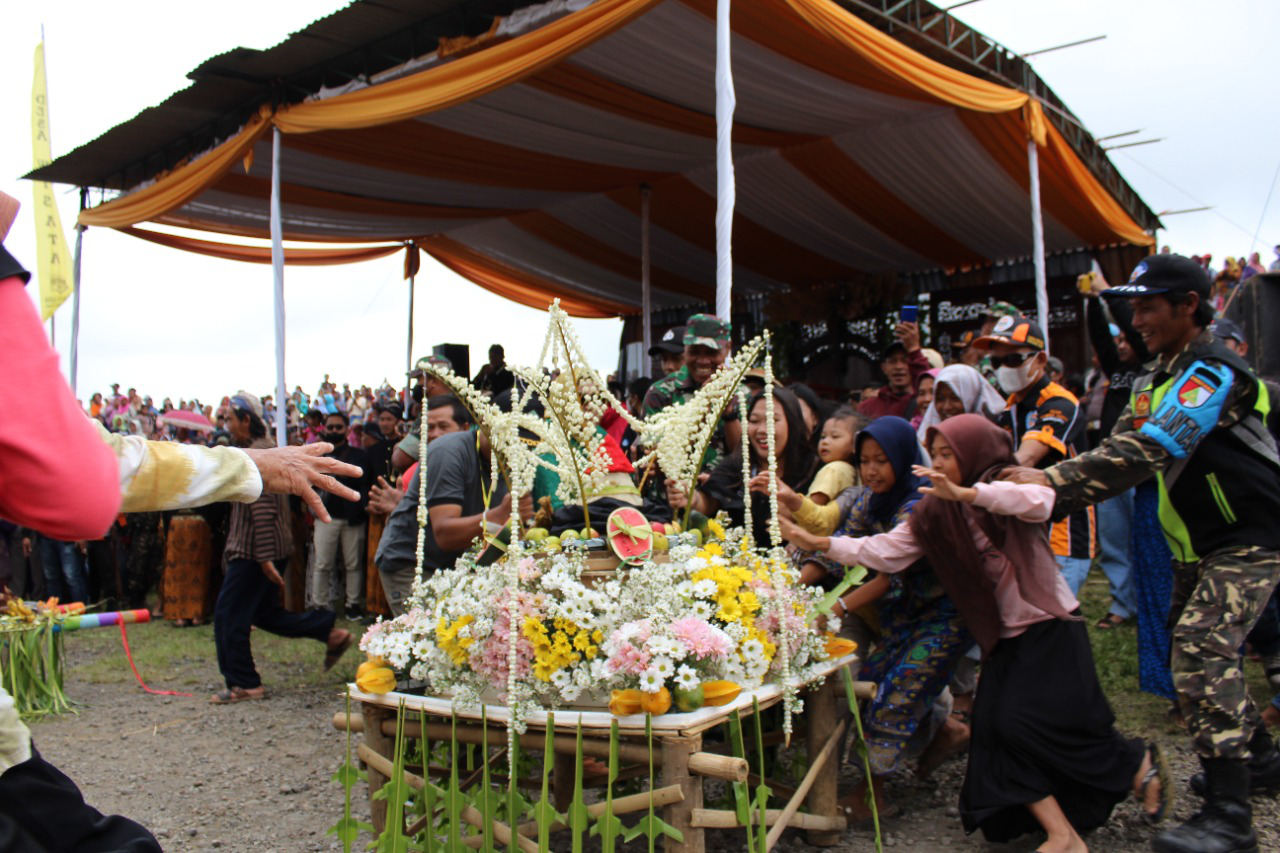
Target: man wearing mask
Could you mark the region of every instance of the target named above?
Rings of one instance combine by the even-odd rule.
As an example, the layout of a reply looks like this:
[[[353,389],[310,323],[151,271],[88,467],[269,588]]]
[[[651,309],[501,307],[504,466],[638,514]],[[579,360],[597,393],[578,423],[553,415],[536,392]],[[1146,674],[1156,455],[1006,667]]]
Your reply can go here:
[[[1224,853],[1258,850],[1249,797],[1251,791],[1280,787],[1280,754],[1247,690],[1240,651],[1246,635],[1257,621],[1280,578],[1280,455],[1263,422],[1269,407],[1268,394],[1246,363],[1208,330],[1213,317],[1210,284],[1197,263],[1176,254],[1146,257],[1135,269],[1128,283],[1105,291],[1107,298],[1129,298],[1135,326],[1157,360],[1134,385],[1132,398],[1110,435],[1096,449],[1043,471],[1007,471],[1005,478],[1051,486],[1056,492],[1055,515],[1108,498],[1154,477],[1160,490],[1160,520],[1174,557],[1175,584],[1170,619],[1174,624],[1171,664],[1179,703],[1205,773],[1191,782],[1205,797],[1205,806],[1184,824],[1161,833],[1151,844],[1158,853]]]
[[[349,424],[347,415],[339,410],[326,415],[323,440],[333,445],[333,451],[327,455],[341,462],[356,466],[367,472],[358,477],[337,477],[341,484],[359,493],[359,501],[351,502],[329,494],[322,494],[321,499],[332,520],[327,522],[316,519],[313,533],[314,563],[311,587],[311,604],[324,608],[330,607],[335,577],[337,555],[341,552],[345,573],[345,595],[346,617],[353,621],[362,617],[361,594],[365,586],[365,575],[363,561],[367,523],[366,511],[371,481],[368,456],[364,450],[351,446],[347,440]]]
[[[974,347],[987,352],[995,366],[997,382],[1008,398],[1005,410],[997,422],[1013,435],[1018,462],[1025,467],[1046,468],[1062,460],[1072,458],[1085,450],[1085,421],[1074,394],[1049,379],[1047,371],[1049,359],[1042,330],[1028,318],[1020,316],[1001,316],[989,334],[975,340]],[[1089,506],[1053,525],[1051,532],[1051,545],[1064,576],[1073,594],[1078,596],[1090,569],[1094,547],[1094,511]]]

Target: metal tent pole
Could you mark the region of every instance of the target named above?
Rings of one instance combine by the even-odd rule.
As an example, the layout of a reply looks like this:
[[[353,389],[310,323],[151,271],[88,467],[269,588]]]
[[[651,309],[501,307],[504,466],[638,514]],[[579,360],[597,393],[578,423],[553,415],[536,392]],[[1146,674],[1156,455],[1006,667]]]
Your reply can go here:
[[[650,254],[650,187],[644,184],[641,188],[641,243],[642,327],[643,355],[641,360],[643,377],[652,378],[652,357],[648,354],[652,345]]]
[[[716,54],[715,91],[716,97],[717,153],[716,274],[716,315],[727,322],[731,320],[732,272],[732,228],[736,195],[731,136],[736,100],[730,60],[731,29],[730,24],[730,0],[718,0],[716,22]]]
[[[407,418],[410,406],[412,381],[411,373],[414,369],[413,347],[414,335],[414,318],[416,266],[411,259],[407,258],[406,263],[408,267],[409,295],[407,341],[407,348],[406,352],[407,366],[406,381],[403,404]],[[406,252],[413,252],[417,250],[410,243]]]
[[[1049,345],[1049,304],[1047,285],[1043,221],[1041,203],[1040,180],[1037,145],[1034,139],[1027,139],[1030,186],[1030,200],[1033,235],[1033,256],[1038,323],[1045,338],[1044,346],[1047,352]]]
[[[80,322],[81,286],[81,267],[83,234],[86,228],[82,225],[76,224],[76,239],[73,257],[73,307],[70,349],[70,384],[74,397],[78,392],[77,386],[78,368],[78,342]]]
[[[277,446],[282,447],[287,446],[287,410],[285,376],[285,313],[284,290],[284,260],[282,240],[282,222],[280,192],[280,168],[281,134],[279,128],[273,128],[272,147],[272,165],[270,207],[270,228],[274,290],[274,315],[276,370],[276,389],[275,422]]]

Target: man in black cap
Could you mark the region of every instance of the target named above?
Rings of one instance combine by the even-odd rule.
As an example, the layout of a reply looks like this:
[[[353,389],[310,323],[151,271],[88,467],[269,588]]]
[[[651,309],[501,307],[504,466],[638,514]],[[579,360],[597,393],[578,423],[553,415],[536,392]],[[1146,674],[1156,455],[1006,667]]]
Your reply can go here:
[[[895,331],[896,339],[883,351],[880,366],[887,380],[887,384],[879,389],[875,396],[863,400],[858,406],[858,412],[872,419],[888,415],[910,418],[915,414],[915,391],[917,378],[932,367],[921,351],[919,332],[917,324],[903,322],[898,324]]]
[[[1148,257],[1137,266],[1128,283],[1107,289],[1105,298],[1130,298],[1134,326],[1155,358],[1151,372],[1135,381],[1131,401],[1111,433],[1096,449],[1042,471],[1017,470],[1004,475],[1017,481],[1045,483],[1056,490],[1055,516],[1111,497],[1155,476],[1161,493],[1161,522],[1175,559],[1175,586],[1170,619],[1175,622],[1171,663],[1180,706],[1205,772],[1191,784],[1205,796],[1205,806],[1186,823],[1157,835],[1152,848],[1161,853],[1226,853],[1257,850],[1249,797],[1250,791],[1280,786],[1280,755],[1247,691],[1239,649],[1272,595],[1280,572],[1280,462],[1273,438],[1263,424],[1269,406],[1265,389],[1243,360],[1211,333],[1210,286],[1199,265],[1185,257],[1169,254]]]
[[[685,365],[685,347],[684,342],[685,326],[675,326],[665,332],[659,341],[653,344],[648,351],[649,358],[657,357],[660,361],[661,371],[658,378],[663,378],[680,370]]]

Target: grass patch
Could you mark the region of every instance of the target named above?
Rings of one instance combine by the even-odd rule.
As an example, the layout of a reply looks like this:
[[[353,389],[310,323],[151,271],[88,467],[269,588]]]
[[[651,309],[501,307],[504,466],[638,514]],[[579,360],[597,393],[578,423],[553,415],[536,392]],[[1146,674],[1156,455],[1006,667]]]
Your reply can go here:
[[[1087,622],[1099,680],[1117,718],[1117,726],[1122,731],[1151,739],[1186,738],[1185,732],[1171,723],[1168,715],[1170,701],[1139,690],[1139,672],[1136,619],[1122,626],[1108,630],[1099,630],[1093,625],[1107,613],[1110,603],[1109,585],[1105,575],[1095,564],[1080,595],[1082,609]],[[1272,694],[1261,666],[1257,662],[1246,661],[1245,673],[1251,697],[1261,706],[1270,700]]]
[[[129,645],[140,673],[149,686],[179,689],[222,683],[217,664],[212,624],[179,629],[164,621],[128,626]],[[323,672],[324,646],[312,639],[279,637],[262,630],[253,630],[251,640],[255,664],[269,690],[295,689],[345,683],[352,680],[362,656],[355,647],[330,671]],[[71,632],[64,641],[68,653],[67,682],[73,689],[75,682],[104,684],[131,683],[134,679],[124,652],[118,627]],[[341,620],[337,623],[359,637],[363,630],[361,625]]]

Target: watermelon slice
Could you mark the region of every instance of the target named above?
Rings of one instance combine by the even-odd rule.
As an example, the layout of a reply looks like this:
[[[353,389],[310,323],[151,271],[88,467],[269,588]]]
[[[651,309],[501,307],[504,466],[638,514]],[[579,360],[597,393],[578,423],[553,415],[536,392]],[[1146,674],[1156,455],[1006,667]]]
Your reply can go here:
[[[635,565],[642,563],[651,556],[653,545],[653,532],[650,524],[640,511],[634,508],[625,507],[614,510],[609,516],[606,524],[605,537],[612,551],[625,563]]]

